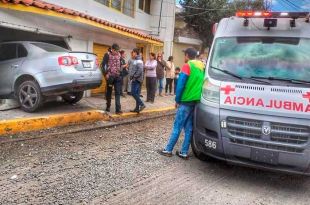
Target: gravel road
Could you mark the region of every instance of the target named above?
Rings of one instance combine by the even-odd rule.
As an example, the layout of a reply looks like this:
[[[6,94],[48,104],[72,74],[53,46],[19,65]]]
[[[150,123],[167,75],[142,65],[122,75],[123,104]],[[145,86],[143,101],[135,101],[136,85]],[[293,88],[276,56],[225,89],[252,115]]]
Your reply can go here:
[[[310,204],[310,177],[292,176],[232,166],[219,162],[202,162],[192,157],[187,162],[176,157],[166,158],[157,154],[156,150],[164,145],[169,135],[173,117],[163,117],[158,119],[148,120],[142,122],[99,130],[69,134],[62,134],[62,130],[56,135],[25,141],[10,141],[0,144],[0,204],[217,204],[246,205],[250,204],[259,205],[289,205]],[[44,133],[35,133],[29,136],[25,133],[24,137],[44,136]]]

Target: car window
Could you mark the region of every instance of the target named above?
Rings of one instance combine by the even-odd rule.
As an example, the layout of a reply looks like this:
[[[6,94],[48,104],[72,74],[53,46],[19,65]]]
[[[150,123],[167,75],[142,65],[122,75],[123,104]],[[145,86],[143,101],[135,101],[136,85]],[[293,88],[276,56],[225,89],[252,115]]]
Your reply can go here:
[[[47,52],[68,52],[68,50],[58,46],[50,44],[44,43],[30,43],[33,45]]]
[[[13,59],[17,58],[17,44],[3,44],[1,45],[0,46],[0,61],[10,60]]]
[[[20,58],[27,57],[28,53],[26,49],[23,45],[19,44],[18,45],[18,58]]]

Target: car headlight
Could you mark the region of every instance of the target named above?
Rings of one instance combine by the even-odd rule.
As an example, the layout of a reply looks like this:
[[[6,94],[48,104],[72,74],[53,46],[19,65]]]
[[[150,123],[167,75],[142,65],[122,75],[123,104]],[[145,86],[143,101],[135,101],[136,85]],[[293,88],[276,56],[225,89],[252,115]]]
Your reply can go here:
[[[207,80],[204,82],[202,95],[205,100],[215,103],[220,103],[220,87],[215,85],[211,83]]]

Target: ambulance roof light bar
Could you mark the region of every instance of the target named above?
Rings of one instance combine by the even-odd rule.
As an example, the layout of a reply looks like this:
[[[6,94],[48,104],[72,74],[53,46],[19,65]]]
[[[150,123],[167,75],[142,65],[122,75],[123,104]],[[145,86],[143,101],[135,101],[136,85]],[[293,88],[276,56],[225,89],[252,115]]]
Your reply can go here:
[[[237,17],[246,18],[290,18],[294,19],[303,18],[309,18],[310,13],[308,12],[279,12],[261,11],[238,11],[236,14]]]

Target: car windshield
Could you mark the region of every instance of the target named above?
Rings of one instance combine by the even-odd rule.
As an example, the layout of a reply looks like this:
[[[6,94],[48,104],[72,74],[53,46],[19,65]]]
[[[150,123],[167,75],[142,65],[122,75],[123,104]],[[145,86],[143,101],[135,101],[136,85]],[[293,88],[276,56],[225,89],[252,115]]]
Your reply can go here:
[[[64,48],[54,45],[45,43],[30,43],[33,45],[47,52],[68,52],[68,50]]]
[[[230,76],[218,70],[219,69],[228,71],[241,77],[250,78],[282,79],[289,79],[299,81],[309,81],[310,77],[310,39],[296,38],[264,37],[230,37],[228,38],[218,38],[215,43],[214,48],[214,52],[211,60],[210,69],[210,74],[226,78]]]

